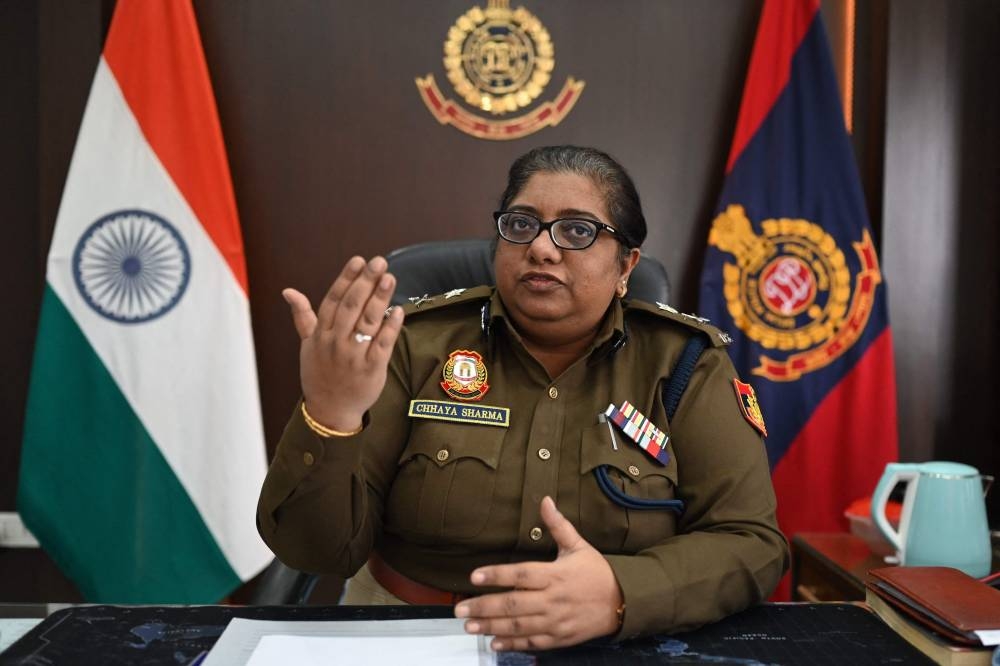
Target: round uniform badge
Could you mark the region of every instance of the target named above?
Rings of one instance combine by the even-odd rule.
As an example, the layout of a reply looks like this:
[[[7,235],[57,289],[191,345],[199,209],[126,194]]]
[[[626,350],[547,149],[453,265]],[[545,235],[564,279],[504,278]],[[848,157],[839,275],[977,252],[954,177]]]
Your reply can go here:
[[[443,380],[440,384],[448,395],[458,400],[467,401],[477,401],[482,399],[489,389],[487,381],[487,371],[481,355],[477,352],[466,350],[455,350],[449,354],[448,359],[443,368]]]

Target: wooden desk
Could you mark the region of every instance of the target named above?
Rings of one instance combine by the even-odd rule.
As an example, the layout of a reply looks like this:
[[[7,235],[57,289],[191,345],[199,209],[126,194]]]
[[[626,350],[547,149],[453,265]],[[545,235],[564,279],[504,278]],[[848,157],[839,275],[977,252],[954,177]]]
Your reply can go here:
[[[874,555],[863,540],[848,533],[798,533],[791,541],[792,578],[791,583],[793,601],[865,601],[864,581],[870,569],[888,566],[881,556]]]
[[[882,556],[873,554],[863,540],[848,533],[799,533],[791,540],[791,589],[793,601],[823,602],[836,601],[865,601],[865,582],[869,570],[887,566]],[[993,555],[991,572],[1000,572],[1000,533],[994,532],[992,536]]]

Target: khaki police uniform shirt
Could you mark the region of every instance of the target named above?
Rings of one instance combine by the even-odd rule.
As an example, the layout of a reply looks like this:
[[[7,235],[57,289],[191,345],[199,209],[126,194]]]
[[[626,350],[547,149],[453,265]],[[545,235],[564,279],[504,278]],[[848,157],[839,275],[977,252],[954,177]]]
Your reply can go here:
[[[324,439],[307,428],[298,409],[286,427],[264,483],[258,509],[259,532],[281,561],[299,570],[350,577],[363,565],[374,547],[396,571],[438,589],[467,593],[483,592],[469,583],[469,572],[482,565],[554,559],[557,547],[538,515],[541,499],[548,494],[585,539],[607,557],[628,605],[620,637],[693,627],[722,618],[768,596],[787,566],[787,544],[776,525],[775,500],[762,439],[742,414],[733,384],[735,373],[718,330],[645,303],[613,302],[590,352],[554,380],[520,343],[494,290],[484,287],[407,308],[407,319],[390,362],[387,383],[362,432],[354,437]],[[449,354],[459,349],[481,353],[490,387],[480,401],[463,404],[509,407],[509,427],[408,417],[413,398],[455,402],[440,385]],[[606,424],[597,415],[627,400],[669,435],[669,463],[661,465],[616,429],[617,451]],[[712,341],[701,356],[671,423],[666,418],[660,392],[690,335],[708,334]],[[615,485],[633,497],[683,500],[687,507],[681,516],[667,510],[628,510],[612,502],[599,487],[592,471],[605,464]]]

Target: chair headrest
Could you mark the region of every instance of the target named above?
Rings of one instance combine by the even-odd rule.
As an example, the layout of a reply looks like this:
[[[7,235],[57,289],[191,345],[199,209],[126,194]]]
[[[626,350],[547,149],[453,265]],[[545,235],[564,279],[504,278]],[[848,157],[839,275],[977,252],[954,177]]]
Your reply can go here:
[[[495,284],[492,256],[490,249],[491,241],[487,239],[462,239],[415,244],[394,250],[386,256],[390,271],[395,275],[398,283],[392,304],[403,304],[409,298],[443,293],[452,289]],[[668,275],[663,265],[653,257],[642,255],[629,280],[629,297],[650,302],[670,303],[670,288]]]

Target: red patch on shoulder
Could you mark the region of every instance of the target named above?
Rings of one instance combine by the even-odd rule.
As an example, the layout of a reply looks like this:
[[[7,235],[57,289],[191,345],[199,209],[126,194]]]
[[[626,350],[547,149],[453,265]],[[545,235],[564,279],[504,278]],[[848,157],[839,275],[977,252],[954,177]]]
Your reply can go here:
[[[741,411],[744,417],[763,437],[767,436],[766,426],[764,420],[754,389],[751,385],[742,382],[738,379],[734,379],[733,384]]]

